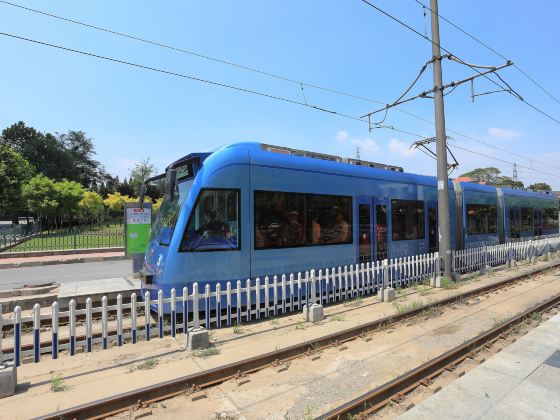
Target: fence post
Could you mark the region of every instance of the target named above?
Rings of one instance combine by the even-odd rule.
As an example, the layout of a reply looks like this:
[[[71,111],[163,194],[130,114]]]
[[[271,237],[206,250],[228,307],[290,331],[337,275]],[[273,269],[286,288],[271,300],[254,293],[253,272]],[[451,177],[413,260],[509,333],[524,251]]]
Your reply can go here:
[[[17,305],[14,309],[14,351],[15,367],[21,366],[21,307]],[[54,346],[54,341],[53,344]]]
[[[301,272],[298,272],[297,284],[298,286],[298,306],[297,304],[298,311],[302,309],[302,285],[302,279]]]
[[[38,363],[40,360],[40,306],[37,302],[33,308],[33,319],[34,341],[34,363]],[[0,336],[1,334],[1,326],[0,328]],[[1,362],[1,356],[0,358],[0,364]]]
[[[205,327],[208,331],[211,327],[210,322],[210,292],[211,294],[210,285],[206,283],[205,290]]]
[[[290,283],[290,311],[293,312],[294,310],[294,301],[295,297],[294,288],[294,274],[292,273],[290,273],[289,281]]]
[[[247,300],[246,305],[247,309],[246,316],[247,321],[250,322],[251,320],[251,312],[252,310],[251,305],[252,307],[251,298],[251,280],[247,278],[246,283],[246,296]]]
[[[86,349],[88,353],[92,352],[92,300],[89,296],[86,300]]]
[[[255,316],[256,320],[260,319],[261,305],[261,297],[260,293],[261,287],[260,279],[258,276],[255,280],[255,305],[256,309]],[[269,315],[269,277],[265,275],[264,284],[264,315],[267,319]]]
[[[123,345],[122,338],[123,330],[122,315],[123,317],[122,308],[122,295],[118,293],[117,298],[117,344],[119,347]]]
[[[237,280],[236,298],[236,302],[237,306],[236,313],[236,322],[238,325],[241,324],[242,316],[242,291],[241,280]]]
[[[199,312],[199,300],[198,283],[195,282],[193,285],[193,325],[194,329],[199,329],[200,327]]]
[[[231,326],[231,317],[232,313],[231,309],[231,283],[232,282],[228,281],[226,286],[227,314],[227,322],[226,324],[228,327]]]
[[[52,305],[52,325],[51,329],[52,333],[52,359],[57,359],[58,351],[58,321],[59,315],[58,311],[59,307],[57,300]]]
[[[77,253],[77,239],[76,226],[74,226],[73,229],[73,235],[74,249],[74,253]]]
[[[216,325],[218,328],[221,327],[221,285],[218,281],[215,288],[216,298]]]
[[[183,335],[184,333],[187,338],[189,333],[188,328],[188,289],[189,288],[185,287],[183,288],[182,301],[183,323]]]
[[[158,292],[158,332],[159,338],[163,338],[163,290],[160,289]]]
[[[172,288],[171,291],[171,336],[174,337],[176,336],[176,292],[175,288]]]
[[[150,292],[149,290],[145,292],[144,299],[144,303],[145,329],[146,341],[150,341],[151,336],[150,325],[150,319],[151,301],[151,297]]]
[[[75,354],[76,331],[76,318],[75,313],[76,307],[76,303],[74,299],[71,299],[69,303],[69,313],[70,323],[69,327],[70,337],[70,356],[74,356]]]
[[[130,298],[131,306],[131,338],[132,344],[136,344],[137,340],[137,297],[136,293],[132,293]]]
[[[102,299],[102,347],[103,349],[107,349],[108,345],[107,340],[108,342],[107,332],[108,334],[107,321],[107,305],[108,301],[106,296],[103,296]]]
[[[273,278],[273,285],[274,289],[273,292],[274,306],[273,308],[274,316],[277,316],[278,314],[278,279],[276,274]]]
[[[282,274],[282,283],[281,287],[282,295],[282,314],[285,314],[286,312],[286,275],[284,274]]]

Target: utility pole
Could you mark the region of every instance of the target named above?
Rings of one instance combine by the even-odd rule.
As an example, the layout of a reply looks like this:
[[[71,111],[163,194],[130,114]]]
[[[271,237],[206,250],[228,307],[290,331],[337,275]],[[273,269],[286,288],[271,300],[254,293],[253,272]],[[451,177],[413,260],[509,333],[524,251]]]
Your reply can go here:
[[[439,27],[438,0],[430,0],[431,16],[432,47],[433,63],[434,97],[435,115],[436,137],[437,170],[438,210],[439,234],[439,255],[443,262],[443,276],[451,278],[451,243],[449,202],[447,152],[443,92],[443,88]]]
[[[513,164],[513,173],[512,180],[513,182],[517,182],[518,181],[518,177],[517,166],[515,162]]]

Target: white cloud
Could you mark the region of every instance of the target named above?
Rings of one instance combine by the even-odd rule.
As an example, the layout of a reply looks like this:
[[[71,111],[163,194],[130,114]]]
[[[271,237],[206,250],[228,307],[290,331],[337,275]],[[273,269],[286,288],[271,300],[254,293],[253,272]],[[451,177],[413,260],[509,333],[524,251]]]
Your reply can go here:
[[[338,131],[335,137],[337,141],[341,142],[345,142],[349,137],[349,135],[347,131],[339,130],[341,131]]]
[[[520,133],[512,129],[508,129],[498,128],[493,127],[488,129],[488,134],[491,138],[498,139],[515,139],[520,137]]]
[[[365,152],[369,155],[378,155],[380,151],[380,148],[378,144],[373,140],[368,138],[363,138],[365,139],[358,139],[353,141],[354,144],[359,147],[361,152]]]
[[[416,149],[410,149],[409,145],[395,138],[389,140],[388,147],[390,152],[394,155],[407,158],[411,157],[415,155],[417,151]]]

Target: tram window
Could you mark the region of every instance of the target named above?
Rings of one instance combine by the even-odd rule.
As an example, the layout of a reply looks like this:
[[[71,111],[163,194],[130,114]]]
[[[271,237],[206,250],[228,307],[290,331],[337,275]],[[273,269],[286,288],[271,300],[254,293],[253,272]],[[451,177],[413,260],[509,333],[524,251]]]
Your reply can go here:
[[[201,251],[234,250],[240,249],[240,214],[239,190],[211,189],[205,189],[200,194],[194,209],[190,216],[184,236],[181,244],[180,251]]]
[[[392,238],[394,241],[403,240],[409,240],[424,239],[424,201],[408,200],[391,200],[392,226]]]
[[[521,209],[521,213],[522,231],[533,231],[534,227],[533,222],[533,208],[524,207],[522,208]]]
[[[511,238],[520,238],[520,229],[521,225],[520,212],[519,208],[515,207],[511,207],[509,215],[510,215],[510,232]]]
[[[543,212],[543,227],[546,229],[554,229],[558,230],[559,224],[559,214],[558,209],[554,208],[545,208]]]
[[[467,224],[467,234],[469,235],[492,234],[497,233],[497,208],[495,205],[473,204],[467,204],[466,208],[467,214],[466,220]]]
[[[346,243],[352,243],[351,215],[352,211],[352,201],[351,197],[278,192],[255,191],[254,196],[255,226],[255,249],[265,249]]]

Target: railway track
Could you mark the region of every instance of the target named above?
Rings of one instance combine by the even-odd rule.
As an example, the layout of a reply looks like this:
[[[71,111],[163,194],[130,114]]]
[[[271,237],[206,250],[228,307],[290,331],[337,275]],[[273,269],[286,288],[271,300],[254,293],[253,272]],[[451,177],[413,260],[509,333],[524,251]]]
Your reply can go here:
[[[528,273],[517,278],[504,280],[493,284],[484,286],[422,307],[409,312],[378,320],[325,336],[320,338],[216,368],[153,385],[52,413],[40,418],[102,418],[129,410],[145,406],[186,393],[190,393],[217,385],[226,381],[244,376],[258,371],[268,367],[277,365],[302,356],[312,354],[330,346],[338,346],[347,341],[353,340],[381,327],[396,323],[419,315],[432,308],[445,306],[505,287],[538,273],[552,268],[548,267]],[[555,301],[560,301],[560,296],[556,296]],[[502,331],[507,327],[497,328]],[[537,310],[532,308],[530,312]],[[444,369],[443,364],[440,368]]]
[[[391,381],[339,406],[317,418],[321,420],[338,420],[350,418],[365,419],[392,403],[399,404],[406,401],[407,396],[419,387],[425,387],[432,383],[438,376],[447,371],[451,372],[455,370],[457,366],[467,359],[475,359],[478,352],[493,345],[497,340],[507,340],[512,331],[512,327],[526,320],[535,312],[542,313],[549,311],[554,308],[560,306],[560,294],[536,305],[499,325],[460,345],[436,357],[411,371],[400,376]]]

